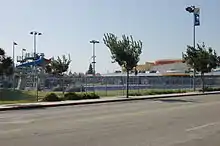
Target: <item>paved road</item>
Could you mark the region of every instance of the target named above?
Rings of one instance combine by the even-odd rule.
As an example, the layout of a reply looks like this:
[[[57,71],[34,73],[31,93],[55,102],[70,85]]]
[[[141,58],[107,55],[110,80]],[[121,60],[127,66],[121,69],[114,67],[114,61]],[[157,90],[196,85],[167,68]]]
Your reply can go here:
[[[190,97],[150,100],[116,103],[78,106],[70,107],[62,107],[43,109],[0,112],[0,142],[2,146],[209,146],[216,146],[220,145],[220,95],[211,96]]]

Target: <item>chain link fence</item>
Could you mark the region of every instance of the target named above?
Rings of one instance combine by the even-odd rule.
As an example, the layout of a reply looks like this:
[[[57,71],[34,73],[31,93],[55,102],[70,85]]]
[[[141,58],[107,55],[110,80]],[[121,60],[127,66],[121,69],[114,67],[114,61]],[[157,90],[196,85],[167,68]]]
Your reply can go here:
[[[126,82],[127,84],[126,76],[105,76],[107,77],[99,76],[70,77],[39,76],[38,79],[34,79],[34,77],[29,75],[24,76],[17,79],[17,86],[24,86],[18,88],[21,90],[30,90],[37,89],[35,84],[38,80],[38,89],[42,91],[51,91],[80,92],[95,92],[103,96],[125,95],[126,91]],[[173,89],[182,90],[189,90],[193,89],[193,77],[187,76],[178,77],[172,76],[129,76],[129,89],[133,92],[139,93],[143,92],[147,90],[169,90]],[[216,88],[220,87],[220,76],[205,76],[205,83],[206,87]],[[195,80],[196,89],[202,89],[202,83],[201,79],[198,75]]]
[[[71,77],[63,76],[65,77],[46,76],[45,74],[39,75],[36,78],[34,75],[22,74],[15,76],[15,92],[9,92],[13,89],[12,78],[10,77],[5,77],[0,78],[0,101],[18,100],[31,102],[34,101],[38,101],[45,97],[49,93],[53,92],[62,97],[66,92],[91,93],[95,93],[102,97],[118,97],[126,95],[126,90],[127,76],[94,76]],[[187,76],[178,77],[176,76],[129,76],[129,92],[135,94],[144,94],[147,92],[148,94],[155,93],[150,90],[175,90],[193,90],[193,77]],[[220,76],[211,75],[204,77],[205,87],[214,88],[220,88]],[[196,90],[200,90],[202,87],[202,81],[199,75],[195,79]],[[4,90],[9,89],[11,90]]]
[[[32,91],[36,90],[36,85],[38,85],[38,91],[44,95],[44,93],[53,92],[59,93],[66,92],[94,92],[102,96],[124,96],[126,93],[126,86],[127,80],[126,76],[96,76],[68,77],[60,77],[40,75],[36,79],[33,75],[29,75],[25,74],[27,75],[22,75],[16,76],[15,80],[16,90],[28,90]],[[150,90],[170,90],[174,89],[179,90],[193,90],[193,77],[187,76],[178,77],[176,76],[129,76],[129,85],[130,93],[140,93],[146,92]],[[205,86],[212,88],[220,88],[220,76],[215,76],[211,75],[209,76],[205,76]],[[198,90],[202,88],[202,82],[200,76],[196,76],[195,81],[196,89]],[[7,87],[5,86],[8,80],[9,82],[11,78],[7,78],[7,80],[0,80],[0,88],[6,87],[7,88],[13,88],[7,85]]]

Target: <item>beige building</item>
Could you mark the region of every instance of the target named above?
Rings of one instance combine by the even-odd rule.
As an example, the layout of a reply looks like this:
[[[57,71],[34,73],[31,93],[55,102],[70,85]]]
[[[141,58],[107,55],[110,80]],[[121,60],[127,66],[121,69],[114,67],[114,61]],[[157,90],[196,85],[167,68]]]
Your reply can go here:
[[[145,64],[141,64],[136,66],[137,71],[141,72],[146,71],[150,71],[150,70],[154,64],[153,62],[145,62]],[[125,68],[122,67],[122,72],[126,72]],[[134,70],[132,71],[135,71],[135,67]]]
[[[143,64],[137,65],[136,69],[138,70],[136,71],[150,71],[151,69],[154,65],[154,63],[150,62],[145,62],[145,64]]]
[[[189,70],[189,66],[184,62],[183,61],[182,59],[165,59],[161,60],[158,60],[154,62],[145,62],[145,64],[136,65],[138,66],[136,68],[138,72],[155,71],[157,71],[161,73],[170,72],[184,72]],[[126,70],[121,69],[124,71]]]

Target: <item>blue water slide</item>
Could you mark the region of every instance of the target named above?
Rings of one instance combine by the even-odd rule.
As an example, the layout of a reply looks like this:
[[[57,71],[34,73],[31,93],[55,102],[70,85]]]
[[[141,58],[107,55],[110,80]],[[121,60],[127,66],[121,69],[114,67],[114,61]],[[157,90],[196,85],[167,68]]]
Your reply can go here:
[[[34,61],[30,62],[23,63],[19,65],[15,66],[18,67],[26,67],[36,65],[40,65],[44,62],[44,58],[42,57],[40,57],[40,58]]]

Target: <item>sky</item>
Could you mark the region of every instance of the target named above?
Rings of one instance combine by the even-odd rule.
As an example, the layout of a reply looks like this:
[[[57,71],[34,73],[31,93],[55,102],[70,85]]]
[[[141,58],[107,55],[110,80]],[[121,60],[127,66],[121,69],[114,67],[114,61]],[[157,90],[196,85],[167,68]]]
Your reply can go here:
[[[193,16],[184,10],[188,6],[194,5],[201,8],[201,15],[200,17],[201,25],[196,28],[196,42],[202,43],[203,42],[214,49],[220,54],[220,21],[219,17],[220,13],[220,0],[18,0],[2,0],[0,7],[0,47],[4,49],[8,55],[12,56],[12,42],[15,41],[18,45],[15,50],[16,56],[21,54],[21,49],[24,48],[29,52],[33,52],[33,37],[29,34],[32,30],[44,33],[42,36],[37,37],[37,51],[45,54],[47,58],[70,54],[72,62],[70,66],[71,72],[87,72],[92,54],[92,45],[88,42],[93,39],[101,41],[96,46],[96,71],[100,73],[112,72],[121,68],[116,64],[112,63],[110,51],[103,43],[103,35],[106,33],[113,33],[120,37],[124,34],[128,35],[132,35],[135,40],[141,40],[143,43],[143,51],[141,55],[139,64],[143,64],[147,61],[154,61],[160,59],[174,59],[181,58],[181,52],[186,51],[186,46],[192,44],[192,36]]]

